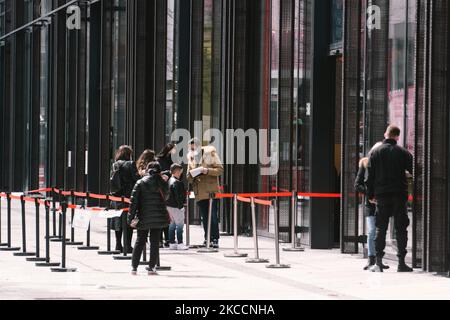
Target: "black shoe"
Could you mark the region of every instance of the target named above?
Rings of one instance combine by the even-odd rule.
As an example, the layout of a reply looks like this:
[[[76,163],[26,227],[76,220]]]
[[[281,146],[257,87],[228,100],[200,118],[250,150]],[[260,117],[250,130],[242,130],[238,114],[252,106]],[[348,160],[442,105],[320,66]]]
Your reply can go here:
[[[390,268],[390,266],[382,264],[382,268],[385,270],[391,269]]]
[[[383,265],[382,261],[383,257],[376,257],[376,261],[375,265],[373,265],[370,269],[371,272],[382,273],[383,273]]]
[[[364,268],[365,271],[369,270],[372,266],[374,266],[376,261],[376,257],[369,257],[368,259],[368,263]]]
[[[399,264],[397,272],[404,273],[410,273],[414,271],[411,267],[407,266],[404,262],[403,264]]]
[[[133,249],[131,246],[128,250],[127,254],[132,254],[134,249]]]
[[[216,240],[214,240],[211,245],[211,247],[215,249],[219,249],[219,242]]]
[[[123,252],[123,246],[120,244],[116,244],[115,250],[118,251]]]

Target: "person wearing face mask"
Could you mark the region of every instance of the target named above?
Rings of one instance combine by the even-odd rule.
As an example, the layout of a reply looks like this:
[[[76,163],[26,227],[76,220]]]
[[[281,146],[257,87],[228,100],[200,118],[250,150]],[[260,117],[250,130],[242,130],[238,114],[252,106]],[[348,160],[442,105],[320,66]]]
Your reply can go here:
[[[219,177],[224,173],[224,168],[215,148],[212,146],[201,147],[199,139],[192,139],[189,143],[190,147],[190,151],[188,155],[188,163],[187,180],[192,186],[194,191],[197,204],[200,210],[200,212],[205,234],[205,246],[209,240],[213,248],[219,248],[219,230],[218,207],[218,200],[214,198],[212,206],[211,231],[211,238],[207,239],[208,220],[209,210],[209,204],[210,194],[219,193]],[[201,172],[199,175],[197,171]]]

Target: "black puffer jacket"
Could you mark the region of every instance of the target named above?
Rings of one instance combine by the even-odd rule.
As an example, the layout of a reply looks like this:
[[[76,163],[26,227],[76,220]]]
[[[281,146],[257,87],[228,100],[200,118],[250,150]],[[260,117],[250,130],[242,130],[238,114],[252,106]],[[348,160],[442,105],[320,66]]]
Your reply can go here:
[[[122,187],[119,191],[114,194],[114,196],[121,197],[130,198],[133,188],[140,177],[139,177],[136,165],[136,163],[132,161],[118,161],[113,164],[112,170],[115,171],[119,170],[120,176],[120,182]]]
[[[163,180],[159,174],[152,174],[146,176],[137,182],[132,192],[130,210],[128,217],[128,224],[137,216],[139,220],[137,227],[137,229],[142,230],[165,228],[168,226],[169,222],[167,209],[165,201],[168,190],[168,184]]]
[[[387,194],[397,194],[408,195],[408,186],[406,172],[413,173],[413,156],[405,149],[397,145],[395,140],[388,139],[384,141],[382,145],[373,151],[369,161],[368,170],[369,171],[368,178],[366,183],[368,191],[367,193],[370,199]]]
[[[184,183],[176,178],[172,176],[169,181],[169,198],[167,202],[167,206],[180,209],[184,208],[184,206],[186,202],[186,198],[187,192]]]

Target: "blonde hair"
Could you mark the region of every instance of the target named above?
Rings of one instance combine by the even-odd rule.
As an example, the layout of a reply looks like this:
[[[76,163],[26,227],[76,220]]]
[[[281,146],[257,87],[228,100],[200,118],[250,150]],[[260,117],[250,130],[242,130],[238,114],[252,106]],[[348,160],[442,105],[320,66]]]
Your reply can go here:
[[[359,163],[359,167],[361,168],[364,167],[366,169],[368,168],[369,160],[369,158],[365,157],[367,158],[362,158]]]

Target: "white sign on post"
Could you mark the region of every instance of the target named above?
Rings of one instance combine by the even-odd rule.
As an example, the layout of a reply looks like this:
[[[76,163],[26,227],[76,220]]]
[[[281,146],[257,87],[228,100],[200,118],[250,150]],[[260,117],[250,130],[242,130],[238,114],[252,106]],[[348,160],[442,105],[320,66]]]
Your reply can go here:
[[[105,219],[121,217],[122,213],[122,211],[118,210],[104,210],[106,211],[101,211],[98,215],[99,218],[105,218]]]
[[[92,212],[88,210],[80,209],[75,209],[75,213],[72,222],[72,226],[74,229],[78,229],[86,231],[89,229],[90,222],[92,217]]]

